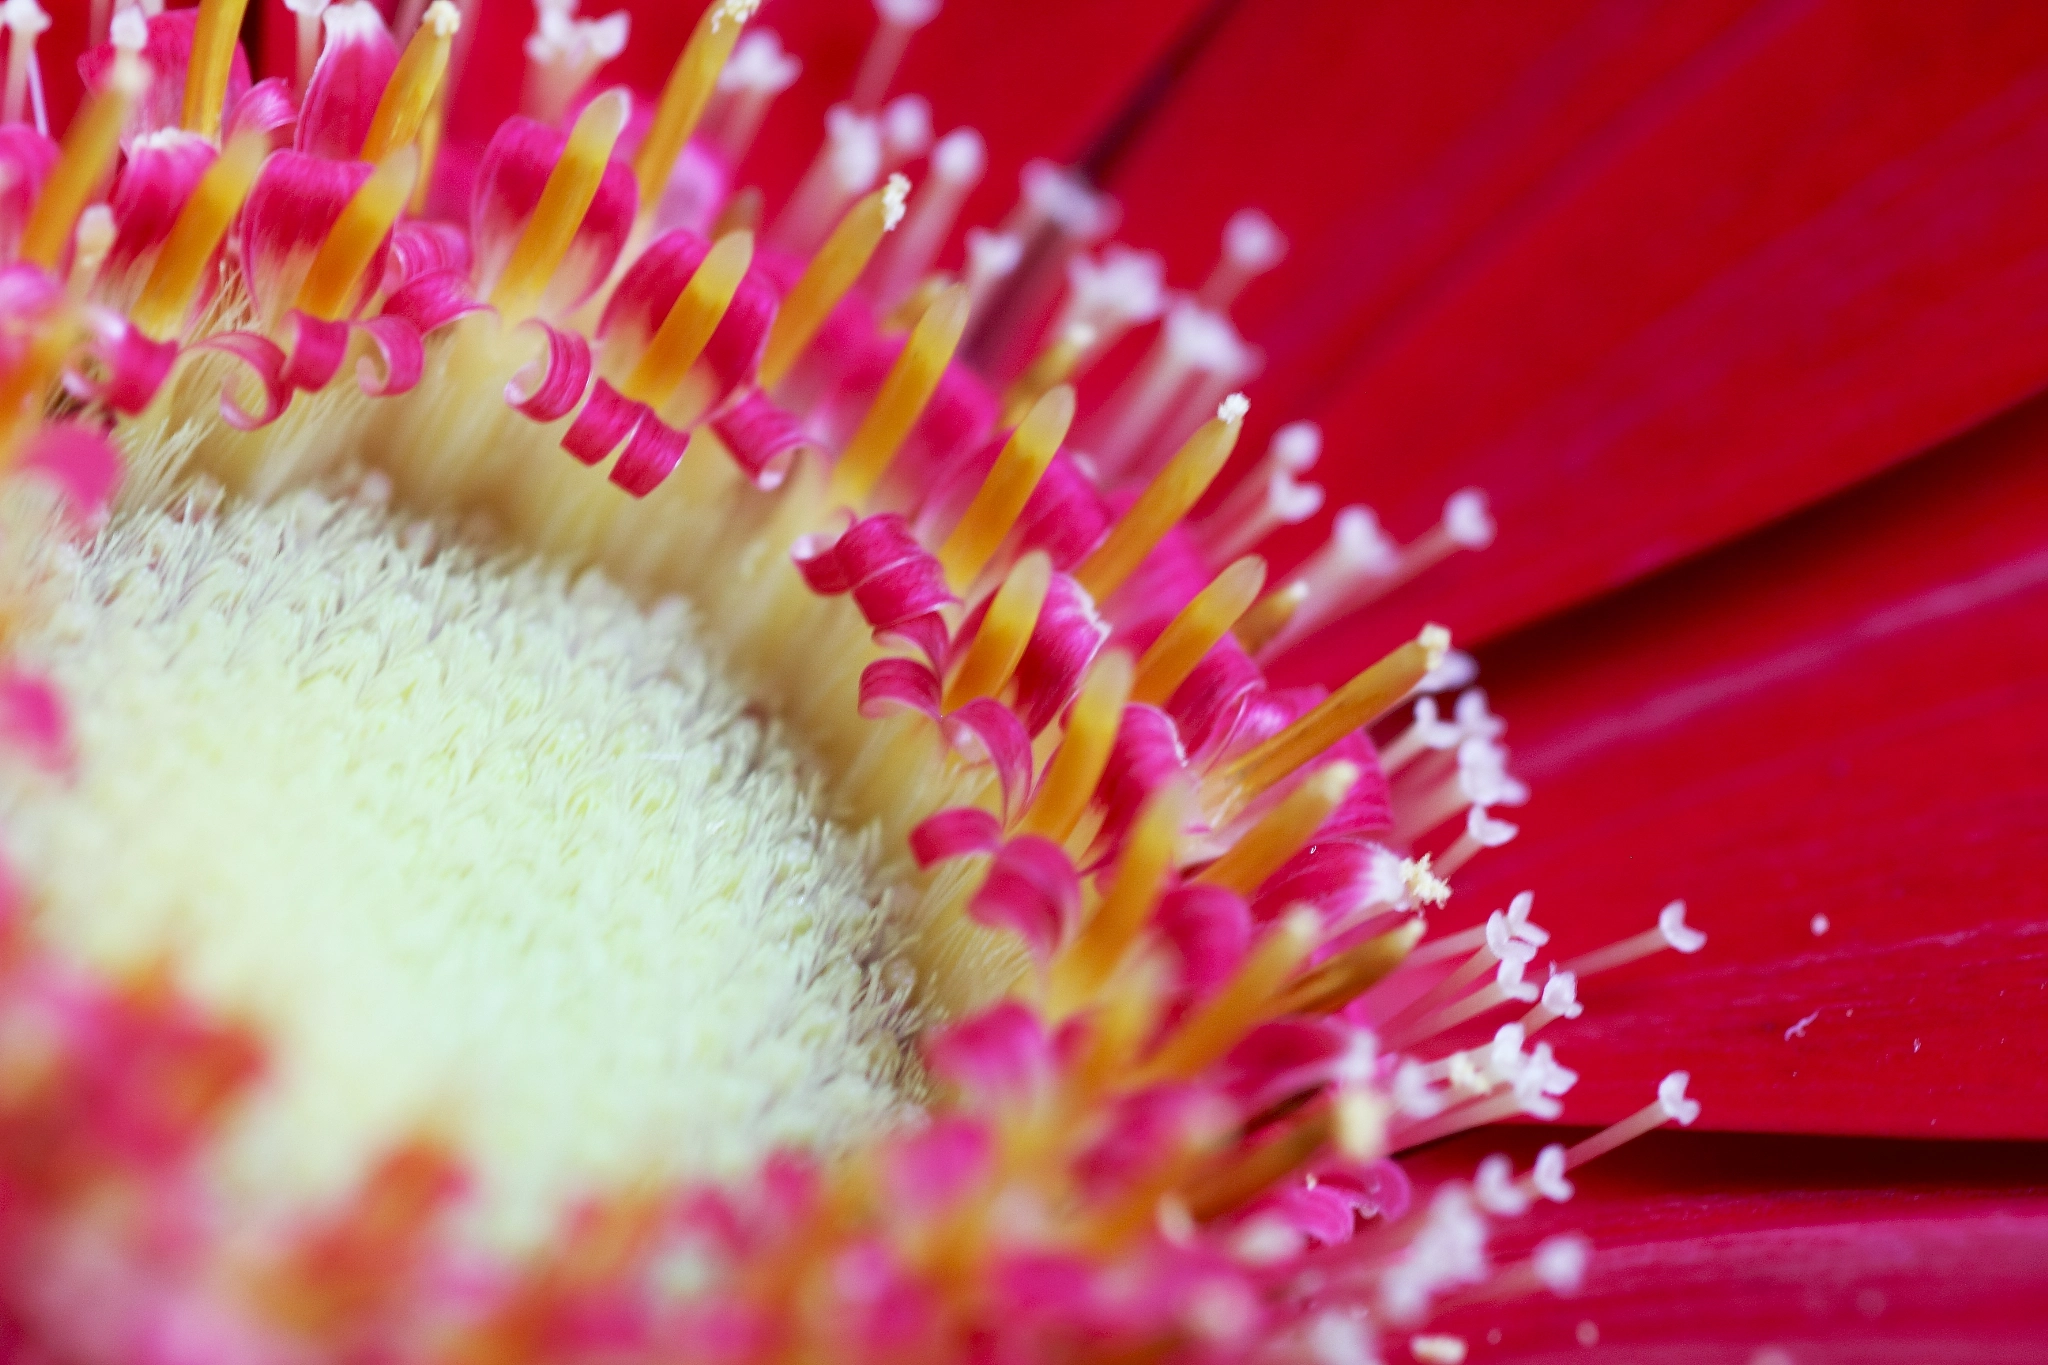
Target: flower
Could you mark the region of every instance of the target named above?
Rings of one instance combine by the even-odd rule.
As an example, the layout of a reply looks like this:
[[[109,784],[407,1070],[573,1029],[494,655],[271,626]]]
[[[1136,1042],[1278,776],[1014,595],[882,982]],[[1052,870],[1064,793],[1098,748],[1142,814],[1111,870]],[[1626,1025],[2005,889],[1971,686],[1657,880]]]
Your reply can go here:
[[[234,49],[238,4],[112,16],[61,152],[17,125],[7,320],[8,451],[43,478],[15,490],[7,731],[27,768],[11,800],[22,886],[5,991],[16,1043],[7,1302],[30,1338],[66,1353],[608,1355],[1060,1355],[1135,1349],[1365,1360],[1403,1334],[1417,1359],[1464,1359],[1481,1305],[1602,1290],[1584,1235],[1542,1223],[1588,1160],[1702,1113],[1685,1073],[1634,1067],[1645,1031],[1608,1026],[1602,1132],[1433,1173],[1410,1152],[1584,1095],[1544,1028],[1602,1012],[1610,971],[1642,993],[1640,958],[1700,953],[1683,901],[1589,943],[1581,915],[1540,928],[1516,886],[1527,742],[1557,771],[1722,694],[1714,673],[1607,724],[1524,727],[1509,653],[1515,756],[1471,681],[1442,627],[1413,628],[1336,692],[1277,686],[1440,579],[1484,630],[1569,599],[1642,542],[1558,516],[1570,553],[1507,559],[1519,599],[1472,588],[1497,504],[1455,481],[1435,523],[1402,544],[1360,503],[1338,508],[1325,547],[1296,556],[1326,499],[1314,430],[1290,425],[1199,521],[1186,521],[1241,444],[1261,366],[1288,357],[1277,391],[1355,371],[1323,434],[1383,444],[1434,402],[1447,461],[1574,442],[1588,396],[1691,394],[1645,366],[1746,301],[1744,277],[1578,388],[1577,364],[1690,277],[1685,250],[1636,259],[1638,291],[1469,403],[1444,402],[1431,346],[1468,353],[1468,296],[1403,292],[1576,126],[1634,88],[1671,98],[1842,40],[1833,9],[1736,21],[1708,5],[1637,27],[1539,12],[1519,39],[1547,44],[1506,149],[1468,158],[1437,237],[1395,234],[1380,272],[1331,269],[1351,207],[1289,220],[1322,291],[1265,355],[1237,330],[1238,295],[1281,269],[1289,243],[1264,213],[1232,215],[1206,285],[1166,300],[1175,261],[1104,246],[1118,210],[1081,177],[1037,162],[1000,231],[967,231],[956,275],[933,274],[996,151],[976,133],[933,139],[933,103],[886,96],[913,34],[946,28],[936,3],[888,3],[816,156],[745,158],[792,66],[739,0],[707,7],[658,101],[592,82],[603,63],[652,51],[649,17],[547,1],[521,34],[450,5],[296,4],[267,14],[256,81]],[[1145,117],[1112,119],[1085,168],[1142,186],[1145,143],[1170,147],[1212,55],[1259,64],[1259,15],[1208,6],[1168,45]],[[1940,415],[2011,398],[1995,382],[1929,387],[1891,442]],[[1453,892],[1498,885],[1507,904],[1468,931],[1424,935]],[[1551,245],[1540,231],[1475,287],[1520,300]],[[1886,446],[1852,407],[1818,462],[1836,475]],[[1942,589],[1851,632],[1881,638],[1959,609]],[[1963,50],[1992,85],[2031,49],[2003,31]],[[1176,30],[1181,7],[1136,5],[1109,21],[1142,38]],[[1508,529],[1540,500],[1482,459]],[[1421,70],[1462,36],[1449,20],[1397,46]],[[2035,584],[2025,561],[1964,587],[1999,603]],[[1701,504],[1711,538],[1782,492]],[[19,4],[13,71],[31,74],[41,11]],[[1834,655],[1768,655],[1753,677],[1799,679]],[[1964,133],[1912,152],[1940,184]],[[109,428],[129,482],[109,520]],[[551,1237],[547,1217],[575,1192],[593,1196]],[[1302,17],[1339,40],[1371,19]],[[758,169],[779,208],[733,186]],[[1854,173],[1858,149],[1798,186]],[[1751,1344],[1765,1310],[1720,1337]]]

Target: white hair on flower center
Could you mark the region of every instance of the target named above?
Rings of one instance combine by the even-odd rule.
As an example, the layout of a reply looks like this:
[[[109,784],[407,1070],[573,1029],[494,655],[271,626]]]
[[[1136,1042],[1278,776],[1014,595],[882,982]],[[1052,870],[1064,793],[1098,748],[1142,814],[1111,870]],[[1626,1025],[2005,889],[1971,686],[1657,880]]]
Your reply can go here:
[[[0,785],[8,838],[49,939],[98,970],[120,973],[164,959],[204,1008],[254,1024],[273,1049],[272,1084],[232,1122],[214,1172],[236,1207],[261,1217],[341,1195],[378,1152],[423,1130],[456,1143],[481,1176],[471,1231],[493,1246],[517,1248],[545,1237],[566,1199],[643,1176],[736,1175],[775,1145],[857,1141],[905,1109],[907,1008],[864,849],[818,814],[806,769],[708,662],[680,602],[645,612],[599,578],[482,561],[372,507],[303,493],[278,506],[128,515],[89,550],[47,549],[25,571],[51,574],[49,620],[20,641],[21,663],[47,674],[70,702],[79,766],[68,782],[10,770]]]

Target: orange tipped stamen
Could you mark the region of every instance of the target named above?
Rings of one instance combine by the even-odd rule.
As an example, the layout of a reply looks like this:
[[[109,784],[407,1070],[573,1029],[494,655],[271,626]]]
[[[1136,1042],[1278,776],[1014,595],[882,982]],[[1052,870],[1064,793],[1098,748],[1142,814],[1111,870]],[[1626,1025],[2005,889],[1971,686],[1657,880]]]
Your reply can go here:
[[[1104,601],[1134,572],[1168,532],[1187,515],[1228,459],[1242,430],[1242,400],[1226,401],[1222,413],[1204,424],[1186,443],[1102,542],[1075,571],[1074,578],[1098,602]]]
[[[536,313],[548,282],[565,257],[598,190],[612,150],[626,122],[630,104],[624,92],[614,90],[595,98],[577,118],[562,155],[550,175],[535,209],[489,299],[508,324],[522,321]]]
[[[1363,672],[1307,714],[1230,765],[1222,779],[1236,788],[1235,800],[1241,807],[1354,731],[1380,718],[1407,696],[1449,648],[1449,635],[1440,627],[1426,627],[1419,638],[1401,646]]]
[[[227,87],[248,0],[201,0],[187,71],[182,118],[184,129],[217,142]]]
[[[1032,408],[1010,438],[965,514],[937,553],[950,585],[959,591],[975,581],[1010,532],[1068,432],[1076,414],[1074,390],[1063,385],[1047,393]]]
[[[1306,974],[1282,995],[1276,1009],[1283,1014],[1334,1013],[1388,976],[1405,961],[1427,928],[1418,918],[1395,929],[1339,953]]]
[[[861,506],[880,480],[933,395],[957,349],[968,320],[969,296],[964,286],[954,286],[943,293],[920,320],[834,470],[834,496],[840,503]]]
[[[1021,832],[1063,842],[1074,832],[1105,770],[1130,691],[1134,668],[1128,655],[1119,651],[1105,654],[1095,664],[1074,705],[1065,735],[1047,770],[1039,792],[1021,826]]]
[[[971,700],[996,695],[1014,672],[1028,645],[1049,588],[1052,570],[1049,555],[1035,550],[1019,559],[995,594],[979,630],[946,692],[944,707],[948,712]]]
[[[1234,976],[1179,1027],[1144,1065],[1134,1085],[1192,1078],[1222,1058],[1253,1028],[1278,1013],[1277,994],[1311,952],[1321,936],[1316,912],[1300,907],[1291,912],[1253,948]]]
[[[434,0],[408,44],[378,104],[359,159],[379,163],[395,148],[411,144],[420,136],[435,106],[449,62],[453,39],[460,26],[460,13],[449,0]]]
[[[20,260],[53,271],[88,200],[113,166],[122,127],[135,100],[147,89],[148,71],[139,58],[125,51],[118,54],[107,85],[75,116],[65,136],[57,162],[46,179],[22,234]]]
[[[1184,608],[1140,659],[1132,700],[1162,707],[1215,645],[1230,631],[1256,599],[1266,577],[1265,560],[1251,555],[1231,564]]]
[[[1247,897],[1313,839],[1316,832],[1356,785],[1362,771],[1356,765],[1339,761],[1314,774],[1276,806],[1196,879],[1200,882],[1215,885]]]
[[[316,319],[335,320],[347,315],[361,280],[382,241],[391,230],[413,192],[418,166],[417,150],[406,145],[386,158],[350,199],[315,256],[299,292],[297,308]]]
[[[782,303],[770,330],[757,375],[763,388],[771,390],[780,384],[814,339],[822,325],[864,271],[886,233],[900,217],[908,181],[896,180],[862,198],[849,209]]]
[[[620,390],[626,396],[658,407],[674,393],[715,333],[752,261],[754,242],[751,232],[736,232],[721,238],[712,246],[679,295]]]
[[[206,267],[249,193],[269,149],[261,134],[249,133],[233,139],[202,177],[182,208],[156,258],[131,318],[148,337],[164,341],[181,330],[200,289]]]
[[[1246,613],[1233,630],[1240,644],[1247,652],[1255,655],[1280,636],[1307,600],[1310,592],[1308,584],[1298,579],[1270,592]]]
[[[696,128],[715,89],[718,77],[760,0],[713,0],[698,22],[665,85],[648,132],[633,160],[642,216],[650,215],[658,204],[675,163]]]
[[[1078,1008],[1098,991],[1142,933],[1164,889],[1165,878],[1174,861],[1191,794],[1177,782],[1163,787],[1151,796],[1124,843],[1113,878],[1095,914],[1053,965],[1051,977],[1051,1011],[1057,1017]]]

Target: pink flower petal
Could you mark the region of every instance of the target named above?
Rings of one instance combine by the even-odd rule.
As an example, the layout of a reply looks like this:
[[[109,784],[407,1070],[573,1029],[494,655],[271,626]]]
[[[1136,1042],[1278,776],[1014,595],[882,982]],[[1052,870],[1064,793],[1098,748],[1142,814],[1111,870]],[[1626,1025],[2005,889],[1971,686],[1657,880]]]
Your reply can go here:
[[[580,333],[570,329],[557,329],[535,319],[526,324],[541,329],[547,349],[543,357],[521,368],[507,384],[503,394],[507,403],[532,420],[547,423],[568,415],[583,399],[592,376],[592,359],[589,346]]]
[[[104,514],[120,481],[122,467],[117,453],[102,433],[82,423],[68,422],[46,425],[35,434],[21,458],[21,469],[47,478],[64,493],[72,519],[88,526]]]
[[[505,267],[567,141],[567,134],[524,117],[509,118],[491,139],[478,170],[471,206],[471,230],[480,292],[487,297]],[[609,274],[630,234],[638,194],[630,169],[615,160],[607,166],[594,199],[577,230],[569,252],[549,282],[541,304],[544,316],[561,317],[589,297]]]
[[[710,243],[695,234],[678,230],[665,234],[651,243],[624,274],[605,309],[598,331],[599,338],[609,340],[618,334],[640,347],[653,336],[709,250]],[[754,266],[744,275],[727,310],[704,350],[704,357],[726,390],[751,382],[781,295],[761,266]]]
[[[879,720],[898,710],[917,711],[936,720],[940,716],[941,685],[936,673],[926,664],[913,659],[892,657],[874,661],[864,668],[859,683],[859,714],[868,720]]]
[[[435,272],[452,271],[466,279],[472,264],[472,255],[467,234],[455,224],[412,220],[401,222],[394,230],[381,288],[387,294],[395,294],[412,281]]]
[[[366,354],[357,361],[357,377],[360,390],[371,397],[391,397],[411,391],[419,382],[424,372],[424,344],[419,330],[402,317],[386,315],[351,324],[351,333],[368,337],[376,352],[376,361]]]
[[[1005,820],[1019,816],[1032,793],[1034,756],[1030,737],[1011,709],[992,699],[981,698],[967,703],[942,719],[942,730],[955,751],[972,761],[988,761],[997,773]]]
[[[1155,926],[1162,939],[1174,949],[1180,968],[1179,987],[1201,995],[1221,984],[1241,963],[1249,946],[1253,925],[1243,899],[1225,888],[1190,883],[1167,893],[1155,915]]]
[[[588,398],[562,438],[561,447],[586,465],[595,465],[606,458],[633,434],[647,411],[645,405],[624,397],[605,380],[600,377],[591,390]]]
[[[141,56],[151,75],[148,87],[132,111],[122,139],[125,149],[141,136],[182,126],[185,84],[198,16],[197,8],[179,8],[155,15],[147,19],[147,37]],[[86,50],[78,59],[78,70],[88,90],[100,89],[114,65],[115,51],[110,42]],[[238,45],[233,53],[221,114],[224,118],[250,88],[250,68],[245,54]]]
[[[929,817],[913,829],[909,837],[909,847],[920,868],[927,869],[941,862],[975,854],[994,852],[1002,843],[1002,826],[997,817],[983,810],[969,807],[943,810]]]
[[[968,913],[977,923],[1017,933],[1042,963],[1064,941],[1080,911],[1080,884],[1071,861],[1059,844],[1027,834],[1010,841],[999,851],[982,885],[969,902]]]
[[[670,427],[651,411],[643,409],[640,420],[609,476],[612,482],[636,498],[644,497],[655,489],[674,471],[686,452],[691,434]]]
[[[751,390],[715,415],[709,424],[755,485],[767,492],[780,487],[800,450],[813,444],[796,420],[758,390]]]
[[[301,153],[336,160],[353,160],[360,154],[382,95],[398,63],[399,50],[374,8],[354,3],[331,6],[323,17],[326,36],[299,111],[294,146]]]
[[[220,409],[224,420],[237,430],[248,431],[267,425],[281,415],[289,403],[293,390],[283,377],[287,361],[285,352],[267,338],[249,331],[233,331],[210,335],[193,344],[191,349],[217,351],[239,359],[253,375],[261,389],[263,402],[255,412],[248,411],[234,394],[232,382],[223,386],[220,398]]]
[[[132,149],[122,169],[111,203],[117,236],[102,263],[102,298],[108,277],[117,279],[151,262],[196,184],[216,158],[217,151],[208,140],[178,131],[168,131],[152,137]]]
[[[88,348],[96,373],[89,374],[75,367],[65,371],[64,386],[72,396],[86,402],[103,402],[118,412],[136,413],[147,407],[167,377],[180,352],[176,341],[157,342],[148,337],[121,315],[105,310],[93,310],[88,316],[93,336]]]
[[[21,237],[43,181],[56,162],[57,145],[25,124],[0,124],[0,263],[12,262],[18,253]]]
[[[1054,573],[1031,637],[1014,675],[1019,715],[1029,733],[1036,735],[1066,710],[1109,632],[1083,591],[1064,573]]]
[[[238,220],[241,266],[259,315],[267,324],[278,322],[293,304],[313,259],[345,207],[373,170],[366,162],[324,160],[293,151],[276,152],[266,160]],[[355,311],[381,278],[386,247],[381,247],[363,277],[349,312]]]
[[[271,77],[257,82],[240,98],[230,104],[223,131],[223,144],[241,135],[256,134],[264,137],[270,149],[274,151],[291,145],[294,139],[299,115],[290,80],[282,77]]]
[[[380,313],[408,320],[423,337],[470,313],[486,310],[486,305],[475,299],[465,268],[430,269],[411,275],[387,298]],[[572,342],[549,336],[550,355],[572,348]],[[580,387],[555,416],[564,415],[583,395]],[[542,379],[556,375],[556,366],[550,362],[539,372]],[[588,347],[583,344],[583,382],[588,380]],[[398,236],[394,236],[393,259],[399,255]],[[416,243],[405,248],[409,253],[418,251]],[[508,388],[507,402],[517,405]],[[549,405],[563,398],[557,393]]]
[[[960,1022],[928,1034],[922,1048],[930,1071],[962,1091],[972,1103],[986,1108],[1027,1100],[1052,1079],[1054,1047],[1036,1013],[1019,1002],[1007,1001]]]
[[[291,388],[312,392],[324,388],[338,371],[345,357],[348,344],[349,326],[346,322],[317,320],[295,309],[286,317],[292,339],[280,381]]]

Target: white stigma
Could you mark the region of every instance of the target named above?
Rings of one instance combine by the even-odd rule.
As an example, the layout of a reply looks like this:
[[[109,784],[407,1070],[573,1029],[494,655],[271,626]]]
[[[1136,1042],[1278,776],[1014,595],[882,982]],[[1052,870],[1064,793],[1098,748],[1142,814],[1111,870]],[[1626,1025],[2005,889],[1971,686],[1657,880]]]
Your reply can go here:
[[[1478,489],[1466,489],[1453,494],[1446,502],[1443,517],[1443,529],[1453,542],[1463,548],[1475,550],[1484,549],[1492,543],[1497,529],[1489,510],[1486,494]]]
[[[1467,833],[1481,848],[1495,848],[1503,846],[1512,841],[1519,833],[1519,826],[1492,816],[1485,806],[1475,804],[1469,808],[1467,816]]]
[[[1425,651],[1425,667],[1432,672],[1442,666],[1451,650],[1452,637],[1448,628],[1432,623],[1424,626],[1416,641]]]
[[[1447,648],[1442,657],[1417,685],[1417,692],[1438,694],[1466,687],[1478,677],[1477,660],[1467,652]]]
[[[934,136],[931,105],[924,97],[907,93],[891,101],[883,110],[881,116],[882,139],[886,153],[893,161],[900,163],[922,155],[931,148]]]
[[[455,35],[461,28],[461,12],[452,0],[434,0],[423,15],[422,24],[438,37],[449,38]]]
[[[4,25],[15,39],[31,41],[49,28],[52,21],[36,0],[6,0],[0,7],[0,25]]]
[[[1658,918],[1658,930],[1671,948],[1683,954],[1698,953],[1705,945],[1708,937],[1702,932],[1685,924],[1686,904],[1683,900],[1674,900],[1661,911]]]
[[[711,11],[709,23],[709,32],[716,33],[728,22],[739,24],[746,24],[759,10],[762,0],[720,0]]]
[[[1475,1199],[1485,1211],[1500,1217],[1515,1217],[1527,1211],[1531,1198],[1520,1188],[1513,1175],[1513,1163],[1509,1157],[1496,1153],[1483,1158],[1476,1171],[1473,1185]]]
[[[376,7],[367,0],[350,0],[349,3],[333,4],[321,14],[327,47],[323,49],[323,58],[336,44],[365,41],[385,31],[384,20]]]
[[[1099,261],[1084,253],[1077,253],[1068,264],[1069,299],[1066,310],[1071,317],[1105,328],[1121,329],[1153,320],[1165,310],[1164,261],[1156,254],[1112,243],[1104,249]]]
[[[912,187],[908,177],[900,173],[891,174],[885,185],[882,203],[884,212],[883,223],[884,231],[894,231],[901,223],[907,211],[907,202]]]
[[[847,105],[836,105],[827,111],[826,128],[829,161],[833,178],[844,193],[853,194],[864,193],[880,174],[883,162],[883,135],[879,120],[862,114]]]
[[[886,22],[906,28],[922,28],[938,15],[941,7],[941,0],[873,0],[878,15]]]
[[[110,41],[119,52],[130,55],[139,54],[147,44],[147,20],[141,9],[132,7],[123,9],[114,16],[110,28]]]
[[[37,931],[69,958],[110,979],[161,961],[203,1010],[253,1025],[271,1048],[270,1080],[226,1130],[209,1175],[238,1216],[263,1219],[341,1196],[381,1152],[424,1131],[444,1136],[475,1164],[474,1236],[508,1249],[544,1240],[567,1200],[628,1181],[739,1174],[775,1145],[853,1142],[901,1112],[901,991],[876,975],[889,960],[878,896],[859,845],[819,816],[812,777],[709,664],[680,602],[646,613],[600,578],[478,560],[376,510],[304,495],[273,506],[119,517],[96,545],[14,556],[0,590],[45,594],[48,622],[22,635],[17,652],[66,696],[79,760],[71,781],[0,768],[0,806],[13,859],[34,893]]]
[[[1553,1015],[1568,1019],[1575,1019],[1583,1015],[1583,1005],[1576,999],[1576,975],[1568,971],[1558,971],[1553,967],[1552,974],[1546,982],[1541,995],[1541,1003],[1544,1010]]]
[[[1276,432],[1269,446],[1269,456],[1278,466],[1298,475],[1312,468],[1320,456],[1323,444],[1323,435],[1320,427],[1312,421],[1297,420],[1282,427]]]
[[[964,127],[948,132],[933,148],[930,162],[932,173],[940,179],[955,183],[979,182],[986,169],[987,155],[985,141],[975,129]]]
[[[1555,1294],[1565,1298],[1576,1294],[1582,1287],[1591,1256],[1592,1249],[1590,1241],[1580,1234],[1566,1233],[1547,1238],[1535,1247],[1532,1257],[1532,1268],[1539,1281]]]
[[[1689,1072],[1675,1071],[1663,1078],[1658,1087],[1658,1102],[1665,1116],[1683,1126],[1690,1126],[1701,1114],[1701,1103],[1687,1097],[1685,1092],[1689,1083]]]
[[[1561,1144],[1550,1144],[1541,1149],[1530,1175],[1530,1183],[1545,1199],[1557,1203],[1567,1202],[1575,1195],[1575,1187],[1566,1174],[1568,1168],[1567,1149]]]
[[[1230,263],[1245,272],[1254,274],[1268,272],[1285,257],[1288,245],[1286,238],[1270,218],[1260,210],[1248,208],[1237,211],[1227,222],[1223,238],[1223,251]]]
[[[717,87],[722,90],[741,90],[773,95],[788,89],[801,73],[802,61],[785,51],[778,36],[773,31],[757,30],[740,39],[717,80]]]
[[[1220,403],[1217,413],[1217,419],[1229,424],[1236,425],[1241,424],[1250,407],[1249,399],[1242,393],[1232,393]]]

